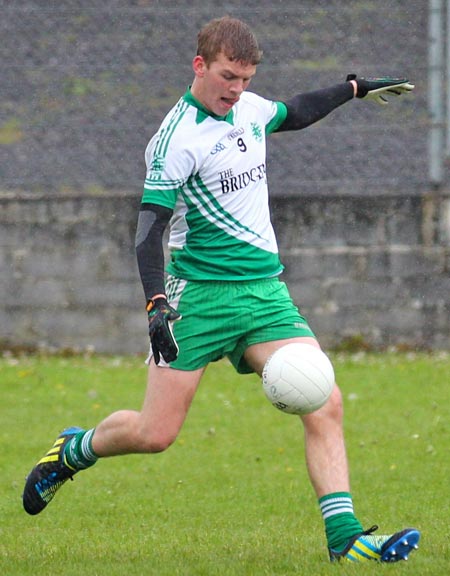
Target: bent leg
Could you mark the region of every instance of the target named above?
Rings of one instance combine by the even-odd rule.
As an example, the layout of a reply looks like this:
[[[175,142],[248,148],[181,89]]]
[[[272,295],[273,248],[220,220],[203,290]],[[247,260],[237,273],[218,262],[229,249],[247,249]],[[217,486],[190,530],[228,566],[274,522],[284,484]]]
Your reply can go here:
[[[304,426],[306,459],[307,469],[314,489],[318,498],[326,494],[349,491],[349,476],[343,429],[343,416],[342,399],[339,389],[336,385],[327,403],[320,409],[310,414],[301,417]],[[320,347],[316,339],[308,337],[295,338],[261,343],[250,346],[245,353],[246,360],[260,376],[268,358],[274,351],[291,342],[298,342]]]
[[[342,398],[339,388],[335,386],[329,399],[323,407],[312,413],[301,417],[304,429],[306,464],[311,483],[318,499],[324,521],[328,546],[339,554],[345,547],[350,540],[363,532],[362,526],[354,515],[352,498],[349,489],[349,473],[344,439]],[[317,340],[310,338],[300,338],[293,340],[284,340],[260,344],[250,347],[247,351],[246,360],[261,373],[267,359],[275,350],[291,341],[303,342],[319,347]]]
[[[96,429],[92,441],[92,447],[98,457],[105,457],[123,454],[161,452],[170,446],[175,440],[183,424],[205,368],[192,371],[183,371],[165,367],[159,367],[152,361],[149,367],[147,389],[143,405],[141,411],[123,410],[113,413],[99,424]]]

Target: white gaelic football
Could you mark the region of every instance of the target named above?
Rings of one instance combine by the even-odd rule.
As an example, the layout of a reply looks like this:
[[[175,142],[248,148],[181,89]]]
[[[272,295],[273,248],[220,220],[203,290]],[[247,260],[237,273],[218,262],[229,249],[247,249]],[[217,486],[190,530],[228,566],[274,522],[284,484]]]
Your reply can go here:
[[[325,404],[331,394],[335,380],[334,372],[331,362],[325,353],[312,345],[300,343],[291,343],[282,347],[269,357],[263,371],[262,380],[264,392],[271,403],[277,408],[285,413],[302,415],[315,411]]]

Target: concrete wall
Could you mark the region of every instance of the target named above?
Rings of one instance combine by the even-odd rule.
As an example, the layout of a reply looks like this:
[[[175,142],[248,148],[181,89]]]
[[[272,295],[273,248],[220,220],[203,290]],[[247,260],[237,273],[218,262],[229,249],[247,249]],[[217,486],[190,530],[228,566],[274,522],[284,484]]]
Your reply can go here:
[[[301,305],[322,342],[329,346],[335,346],[349,339],[358,339],[375,347],[400,346],[440,349],[450,347],[450,209],[449,198],[444,196],[402,196],[312,198],[308,200],[289,199],[289,208],[285,209],[281,204],[275,214],[281,249],[286,267],[286,276],[294,300]]]
[[[328,347],[341,344],[352,337],[372,346],[402,346],[439,349],[450,349],[450,197],[445,194],[415,195],[409,196],[307,196],[278,197],[273,200],[273,214],[283,260],[286,266],[284,277],[296,302],[307,317],[322,343]],[[108,196],[13,194],[0,196],[0,267],[1,271],[0,340],[4,345],[85,349],[92,347],[99,352],[118,353],[145,353],[148,343],[144,299],[134,255],[134,232],[140,196],[118,192]]]

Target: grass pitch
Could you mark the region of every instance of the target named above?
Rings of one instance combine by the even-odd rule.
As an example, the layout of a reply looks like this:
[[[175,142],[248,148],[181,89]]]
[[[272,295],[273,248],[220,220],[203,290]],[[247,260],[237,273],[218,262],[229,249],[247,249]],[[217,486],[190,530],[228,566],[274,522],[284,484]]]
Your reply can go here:
[[[336,566],[328,563],[321,516],[304,467],[302,431],[298,418],[277,412],[265,399],[257,376],[237,376],[226,361],[209,366],[178,442],[164,454],[105,459],[64,486],[46,510],[34,518],[22,510],[21,497],[25,474],[49,447],[60,430],[69,425],[92,426],[117,408],[140,408],[147,373],[141,359],[95,357],[87,358],[29,357],[0,359],[0,375],[2,396],[0,534],[0,569],[2,576],[54,575],[69,576],[87,575],[224,576],[288,575],[319,576],[338,573],[371,575],[384,572],[425,576],[447,574],[450,566],[449,489],[450,436],[449,425],[450,355],[385,354],[377,355],[334,355],[335,370],[346,400],[346,436],[352,475],[352,489],[357,515],[366,527],[379,523],[381,532],[390,532],[413,525],[422,531],[421,547],[408,561],[389,566],[374,564]]]

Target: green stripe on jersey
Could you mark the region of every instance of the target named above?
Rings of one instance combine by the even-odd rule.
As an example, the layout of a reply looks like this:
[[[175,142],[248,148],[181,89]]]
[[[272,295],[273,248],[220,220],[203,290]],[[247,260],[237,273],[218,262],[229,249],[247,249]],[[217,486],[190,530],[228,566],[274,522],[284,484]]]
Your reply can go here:
[[[208,189],[202,181],[198,173],[193,178],[188,181],[188,188],[195,198],[197,205],[203,208],[206,218],[219,224],[219,227],[226,227],[232,233],[239,233],[239,231],[245,231],[256,237],[260,238],[259,234],[253,231],[238,220],[225,210],[214,196]]]
[[[154,156],[157,158],[164,158],[167,153],[167,150],[169,145],[170,139],[174,132],[177,126],[180,122],[189,106],[183,99],[180,99],[176,106],[173,114],[167,126],[161,129],[159,139],[156,145],[155,150]]]
[[[170,209],[174,208],[179,193],[179,189],[170,189],[162,190],[148,189],[144,187],[142,199],[142,203],[150,203],[154,204],[161,205]]]
[[[265,130],[266,134],[269,134],[276,131],[284,121],[287,116],[287,109],[286,105],[282,102],[276,102],[277,112],[270,122],[266,126]]]
[[[170,263],[167,268],[169,274],[189,280],[227,280],[231,281],[260,279],[278,275],[282,272],[283,268],[277,253],[269,252],[239,239],[223,230],[215,223],[210,221],[202,215],[198,208],[187,197],[186,202],[189,207],[186,220],[188,226],[187,241],[183,248],[172,250]],[[193,234],[190,229],[195,230]]]

